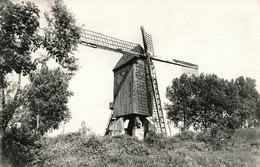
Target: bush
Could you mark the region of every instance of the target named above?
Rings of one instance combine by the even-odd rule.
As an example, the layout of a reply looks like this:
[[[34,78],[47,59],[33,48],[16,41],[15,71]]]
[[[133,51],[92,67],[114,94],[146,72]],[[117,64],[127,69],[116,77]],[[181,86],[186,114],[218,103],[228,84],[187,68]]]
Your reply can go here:
[[[200,132],[196,134],[195,139],[195,141],[201,142],[208,143],[209,139],[210,141],[212,137],[211,138],[211,134],[209,130],[205,130],[205,131]]]
[[[225,129],[224,129],[220,127],[214,127],[210,130],[206,130],[197,134],[195,138],[195,141],[202,142],[206,143],[208,147],[214,150],[218,150],[229,149],[229,147],[233,145],[234,143],[232,136],[230,134],[226,133]]]
[[[103,146],[101,139],[100,140],[97,136],[93,135],[89,135],[91,136],[87,136],[87,138],[84,138],[82,143],[79,143],[79,146],[80,148],[85,147],[89,148],[93,150],[93,153],[95,153],[99,151]]]
[[[144,140],[145,144],[149,147],[153,147],[159,149],[165,149],[167,147],[167,143],[164,141],[166,141],[166,137],[161,134],[158,134],[152,131],[148,133]]]
[[[26,130],[27,129],[21,128],[13,128],[10,130],[6,131],[4,138],[3,151],[3,153],[8,164],[13,167],[27,166],[30,163],[36,158],[38,152],[39,152],[41,145],[36,142],[38,140],[38,136],[34,132]]]
[[[80,164],[95,164],[96,160],[102,158],[102,152],[105,152],[101,139],[96,136],[92,135],[86,137],[78,133],[68,133],[70,134],[61,135],[51,138],[45,138],[39,141],[43,146],[36,159],[29,166],[80,166]]]
[[[203,152],[208,151],[208,147],[206,143],[202,142],[186,141],[182,141],[184,142],[181,142],[175,145],[175,148],[178,149],[186,149],[190,151],[201,151]]]
[[[92,166],[96,167],[103,166],[123,166],[127,167],[134,166],[154,166],[158,167],[171,166],[191,166],[189,167],[198,166],[204,167],[211,166],[255,166],[255,158],[249,158],[255,155],[249,151],[236,148],[236,152],[226,150],[228,149],[216,150],[208,150],[207,148],[209,144],[202,141],[202,136],[204,135],[212,137],[210,133],[201,133],[192,137],[193,141],[192,142],[191,137],[169,137],[169,138],[156,134],[152,133],[147,136],[143,142],[133,137],[127,136],[101,137],[94,135],[82,135],[75,133],[71,133],[69,134],[62,135],[52,138],[46,138],[41,140],[42,147],[37,157],[30,166],[40,167],[49,166]],[[187,140],[180,140],[184,138]]]
[[[194,139],[196,135],[196,133],[191,131],[187,131],[185,132],[176,134],[175,137],[180,139],[182,141],[194,141]]]
[[[121,135],[121,136],[108,137],[103,141],[106,145],[106,148],[108,148],[108,150],[118,151],[123,154],[140,155],[149,155],[150,153],[148,149],[145,144],[141,141],[134,137],[129,136],[125,135]]]

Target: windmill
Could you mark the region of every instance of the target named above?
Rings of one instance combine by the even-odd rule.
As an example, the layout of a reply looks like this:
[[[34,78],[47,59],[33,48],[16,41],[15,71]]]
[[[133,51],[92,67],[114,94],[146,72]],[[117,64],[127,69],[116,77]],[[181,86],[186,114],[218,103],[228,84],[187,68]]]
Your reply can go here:
[[[86,46],[122,53],[123,55],[113,69],[114,75],[114,93],[113,102],[109,103],[109,107],[112,111],[106,128],[105,135],[112,135],[127,134],[132,136],[143,137],[148,132],[152,130],[167,136],[165,121],[162,108],[155,68],[153,60],[180,66],[192,73],[198,73],[198,66],[194,64],[173,59],[172,61],[165,60],[155,57],[151,35],[145,32],[144,28],[141,27],[143,42],[143,47],[139,44],[134,43],[122,40],[102,34],[93,31],[82,29],[81,44]]]

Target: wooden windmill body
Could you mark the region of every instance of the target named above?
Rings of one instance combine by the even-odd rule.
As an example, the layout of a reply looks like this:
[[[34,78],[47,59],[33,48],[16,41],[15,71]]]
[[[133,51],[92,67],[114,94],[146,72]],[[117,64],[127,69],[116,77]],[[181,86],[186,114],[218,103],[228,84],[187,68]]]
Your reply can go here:
[[[113,123],[116,125],[121,124],[122,120],[125,126],[111,126],[109,132],[117,131],[120,135],[120,133],[125,133],[131,135],[136,135],[134,129],[135,125],[140,124],[139,127],[143,127],[144,132],[149,132],[149,123],[146,117],[151,117],[153,108],[152,103],[152,92],[151,79],[149,73],[148,65],[146,59],[142,57],[136,57],[131,55],[125,54],[119,61],[113,70],[114,72],[114,89],[113,116],[118,121]]]
[[[162,107],[159,92],[157,79],[154,66],[152,60],[154,60],[177,65],[197,71],[198,67],[197,65],[177,60],[170,61],[164,60],[154,57],[152,39],[150,35],[145,32],[143,28],[141,28],[143,37],[144,48],[137,44],[121,40],[88,30],[83,30],[83,34],[81,40],[82,44],[90,47],[99,48],[122,53],[123,55],[117,63],[113,70],[114,74],[114,95],[113,102],[110,103],[110,108],[112,112],[104,135],[116,135],[127,134],[132,136],[136,136],[141,138],[146,135],[147,132],[154,131],[166,135],[166,130]]]
[[[151,102],[152,93],[151,82],[150,78],[148,74],[148,67],[146,59],[137,58],[133,56],[124,55],[117,64],[113,71],[114,71],[114,105],[113,109],[115,114],[113,116],[118,117],[125,116],[131,114],[137,114],[145,116],[152,116],[151,109],[152,111],[152,106],[148,104],[152,103]]]

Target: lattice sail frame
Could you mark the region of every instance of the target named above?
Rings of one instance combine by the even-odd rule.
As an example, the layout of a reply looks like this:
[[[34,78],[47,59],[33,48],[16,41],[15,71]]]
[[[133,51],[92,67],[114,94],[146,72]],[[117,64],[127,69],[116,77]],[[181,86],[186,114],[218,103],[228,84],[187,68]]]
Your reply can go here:
[[[100,48],[113,51],[125,53],[129,53],[137,55],[141,55],[143,52],[142,47],[138,44],[115,38],[110,36],[99,33],[92,31],[84,29],[81,29],[82,34],[81,37],[81,44],[96,48]]]
[[[151,35],[145,32],[143,27],[142,25],[141,29],[143,37],[144,47],[146,53],[150,54],[150,56],[153,56],[154,54],[154,50],[153,46],[152,37]]]

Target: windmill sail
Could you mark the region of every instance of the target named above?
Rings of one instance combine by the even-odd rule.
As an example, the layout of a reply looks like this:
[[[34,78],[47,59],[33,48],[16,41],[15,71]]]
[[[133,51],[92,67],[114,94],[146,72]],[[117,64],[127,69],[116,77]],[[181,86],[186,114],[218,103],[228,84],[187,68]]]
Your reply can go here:
[[[138,44],[130,42],[112,37],[99,33],[92,31],[84,29],[81,29],[82,34],[80,39],[82,44],[90,47],[103,49],[117,52],[124,53],[129,53],[135,55],[141,55],[143,52],[142,47]]]
[[[143,26],[141,28],[143,40],[144,45],[145,53],[147,53],[151,56],[155,55],[154,54],[154,50],[153,46],[152,37],[151,35],[145,32]]]

